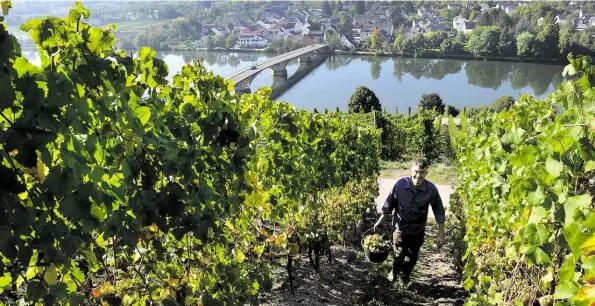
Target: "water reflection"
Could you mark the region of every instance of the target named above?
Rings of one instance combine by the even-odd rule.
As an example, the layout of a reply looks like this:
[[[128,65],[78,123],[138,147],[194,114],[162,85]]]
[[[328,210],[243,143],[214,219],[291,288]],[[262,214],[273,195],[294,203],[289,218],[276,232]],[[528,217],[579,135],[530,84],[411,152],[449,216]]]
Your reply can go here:
[[[333,109],[337,107],[345,109],[349,97],[358,85],[367,86],[374,90],[386,108],[406,110],[408,106],[416,107],[422,94],[430,92],[438,92],[446,103],[460,107],[491,103],[500,95],[511,95],[516,98],[522,93],[528,93],[541,98],[563,81],[561,74],[563,66],[541,64],[467,60],[364,56],[348,55],[334,55],[328,57],[325,62],[307,75],[294,86],[278,98],[298,106],[311,109],[315,107]],[[225,77],[252,64],[279,55],[251,52],[158,52],[157,56],[167,62],[171,76],[181,70],[182,65],[202,58],[205,65],[215,73]],[[271,86],[273,81],[269,70],[264,70],[254,80],[251,87],[252,91],[261,86]],[[288,76],[292,76],[298,68],[297,59],[287,64]],[[29,51],[24,55],[34,61],[40,61],[36,51]]]

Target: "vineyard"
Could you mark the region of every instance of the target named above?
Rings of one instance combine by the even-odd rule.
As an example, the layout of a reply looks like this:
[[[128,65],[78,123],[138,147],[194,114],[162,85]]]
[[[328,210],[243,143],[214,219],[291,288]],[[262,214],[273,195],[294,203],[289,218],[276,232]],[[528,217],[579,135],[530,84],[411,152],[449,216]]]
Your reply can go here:
[[[200,61],[188,64],[168,82],[168,68],[151,48],[142,48],[134,56],[115,50],[114,26],[98,28],[85,23],[91,12],[78,2],[66,17],[35,18],[20,26],[36,43],[41,59],[41,67],[27,61],[4,19],[13,4],[0,0],[0,247],[0,304],[70,305],[258,305],[280,276],[287,280],[289,292],[294,293],[294,282],[309,272],[322,279],[321,272],[357,279],[343,290],[359,291],[361,300],[402,298],[393,289],[381,290],[385,280],[368,261],[363,269],[375,270],[371,285],[360,270],[347,271],[357,252],[345,248],[338,252],[350,258],[337,257],[336,247],[361,238],[357,233],[367,219],[376,219],[374,199],[378,194],[379,161],[403,158],[419,152],[431,160],[453,160],[459,181],[448,208],[447,227],[449,245],[446,251],[424,246],[425,254],[443,263],[450,256],[459,267],[463,286],[467,290],[466,305],[595,305],[595,98],[595,68],[588,57],[568,55],[570,64],[563,71],[570,78],[542,101],[524,94],[508,110],[484,111],[470,118],[461,112],[459,127],[451,118],[447,130],[441,129],[441,115],[423,110],[412,116],[379,112],[366,114],[299,110],[284,102],[272,101],[270,87],[239,97],[231,93],[235,85],[208,71]],[[414,289],[429,303],[451,293],[458,304],[461,300],[453,274],[445,268],[437,272],[452,284],[442,291]],[[421,286],[437,280],[426,257]],[[366,245],[386,249],[381,240],[366,240]],[[293,263],[307,258],[309,271]],[[272,270],[282,262],[283,270]],[[337,267],[323,264],[338,261]]]
[[[372,125],[368,115],[319,114],[297,110],[289,104],[271,101],[269,88],[241,98],[230,93],[234,85],[208,72],[200,62],[188,64],[167,84],[168,69],[150,48],[142,48],[134,58],[114,49],[113,27],[95,28],[84,22],[91,13],[78,2],[67,17],[33,19],[20,27],[32,37],[41,55],[41,68],[33,65],[21,55],[20,46],[3,21],[0,30],[0,141],[2,161],[0,165],[0,189],[2,212],[0,219],[0,285],[2,302],[21,300],[31,304],[184,305],[221,305],[258,304],[258,294],[272,286],[270,262],[279,257],[286,258],[290,281],[292,256],[308,251],[316,267],[330,245],[342,241],[344,233],[360,221],[376,195],[381,132]],[[2,0],[2,15],[6,15],[12,3]]]
[[[595,189],[595,120],[595,93],[593,86],[595,79],[595,70],[590,58],[569,55],[570,64],[564,69],[564,74],[573,80],[561,84],[555,92],[542,101],[524,95],[508,110],[476,118],[472,124],[463,116],[461,129],[450,124],[451,141],[458,156],[457,165],[460,184],[456,193],[459,200],[450,203],[454,214],[451,230],[457,234],[454,240],[464,249],[459,258],[464,264],[464,287],[471,293],[466,305],[593,305],[595,298],[595,220],[593,200]]]

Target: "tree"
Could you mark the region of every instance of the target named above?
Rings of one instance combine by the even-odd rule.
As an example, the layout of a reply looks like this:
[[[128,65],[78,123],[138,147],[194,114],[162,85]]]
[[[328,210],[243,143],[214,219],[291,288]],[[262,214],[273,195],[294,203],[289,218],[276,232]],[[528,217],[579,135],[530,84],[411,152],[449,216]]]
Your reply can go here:
[[[509,27],[505,27],[507,28],[502,29],[500,36],[499,42],[498,49],[500,56],[512,56],[516,55],[516,40],[513,29]]]
[[[453,117],[459,116],[457,115],[460,114],[460,110],[456,108],[456,107],[452,105],[448,105],[447,110],[447,114]]]
[[[225,46],[226,42],[226,37],[221,33],[214,35],[214,43],[216,47],[221,47]]]
[[[471,53],[472,53],[476,56],[494,56],[498,54],[498,50],[499,40],[501,32],[497,26],[490,26],[488,27],[479,27],[472,31],[469,39],[467,43],[467,47]]]
[[[435,110],[438,114],[442,114],[444,112],[445,106],[440,96],[436,93],[429,93],[431,94],[426,94],[422,95],[420,102],[418,106],[422,109],[427,110]]]
[[[329,1],[325,1],[327,0],[323,1],[322,10],[325,16],[331,16],[333,11],[330,4],[329,5]]]
[[[441,44],[444,40],[448,38],[448,34],[445,32],[431,32],[425,34],[426,39],[427,43],[427,47],[430,49],[439,49]]]
[[[421,34],[416,34],[416,35],[411,38],[412,39],[407,39],[403,45],[403,51],[409,53],[413,53],[417,55],[423,55],[427,50],[427,45],[425,36]]]
[[[215,40],[213,36],[208,36],[206,40],[206,47],[207,49],[211,49],[215,47]]]
[[[361,15],[365,14],[365,2],[363,1],[356,1],[355,6],[356,14]]]
[[[530,32],[532,28],[532,25],[530,20],[526,19],[520,19],[517,23],[515,27],[515,33],[517,37],[521,34],[525,32]]]
[[[333,49],[331,50],[336,50],[341,48],[341,43],[339,34],[335,33],[333,34],[328,34],[327,37],[327,44]]]
[[[381,105],[378,98],[373,91],[368,88],[364,86],[358,86],[350,98],[348,105],[348,111],[354,113],[361,113],[359,112],[367,113],[373,111],[381,111]]]
[[[339,33],[344,35],[348,38],[352,38],[352,23],[351,18],[347,13],[343,12],[342,12],[340,16],[340,20],[338,28]]]
[[[374,50],[378,50],[381,49],[382,45],[382,41],[381,37],[380,32],[378,29],[374,29],[374,30],[371,35],[369,40],[370,42],[370,48]]]
[[[450,54],[454,53],[454,45],[451,39],[447,38],[440,44],[440,50],[441,54]]]
[[[532,33],[525,32],[523,33],[517,37],[517,53],[519,57],[526,57],[524,58],[532,57],[534,53],[533,54],[533,50],[535,43],[535,37]]]
[[[166,6],[159,11],[158,15],[160,19],[173,19],[181,16],[181,14],[177,9],[170,5]]]
[[[541,26],[542,30],[537,34],[536,39],[539,45],[539,46],[536,50],[539,56],[543,58],[559,58],[559,27],[555,22],[554,15],[549,11],[544,18]]]
[[[500,97],[493,103],[491,107],[492,111],[496,112],[500,112],[506,110],[508,110],[515,102],[514,98],[509,95],[505,95]]]
[[[232,33],[228,35],[226,39],[226,48],[228,49],[232,48],[236,45],[238,41],[238,36],[234,33]]]
[[[398,33],[394,40],[393,47],[394,50],[400,53],[402,53],[403,49],[403,45],[405,40],[406,40],[402,33]]]
[[[342,12],[343,8],[342,6],[342,2],[341,1],[337,1],[335,9],[335,12],[338,13]]]

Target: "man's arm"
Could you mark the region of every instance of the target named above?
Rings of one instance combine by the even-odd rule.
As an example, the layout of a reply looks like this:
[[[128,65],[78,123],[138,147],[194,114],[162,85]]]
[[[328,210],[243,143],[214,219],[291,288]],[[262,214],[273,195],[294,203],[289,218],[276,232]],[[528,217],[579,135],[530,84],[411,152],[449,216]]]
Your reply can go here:
[[[396,183],[395,185],[389,194],[382,208],[382,213],[378,220],[374,225],[374,229],[378,226],[385,220],[387,215],[390,215],[395,208],[397,204],[397,203]]]
[[[437,245],[439,248],[443,246],[445,242],[445,229],[444,225],[445,219],[445,210],[439,193],[436,188],[432,197],[431,202],[432,209],[437,223],[439,224],[439,230],[438,234]]]

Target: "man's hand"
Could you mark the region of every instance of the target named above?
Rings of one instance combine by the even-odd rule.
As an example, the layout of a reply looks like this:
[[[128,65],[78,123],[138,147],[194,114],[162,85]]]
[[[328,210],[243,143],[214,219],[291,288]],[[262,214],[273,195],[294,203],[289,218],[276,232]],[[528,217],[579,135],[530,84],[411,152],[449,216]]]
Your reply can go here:
[[[442,248],[442,247],[445,243],[445,237],[444,233],[440,234],[439,234],[437,238],[437,248]]]
[[[440,223],[439,226],[439,228],[437,240],[437,248],[441,248],[445,243],[445,234],[444,223]]]

